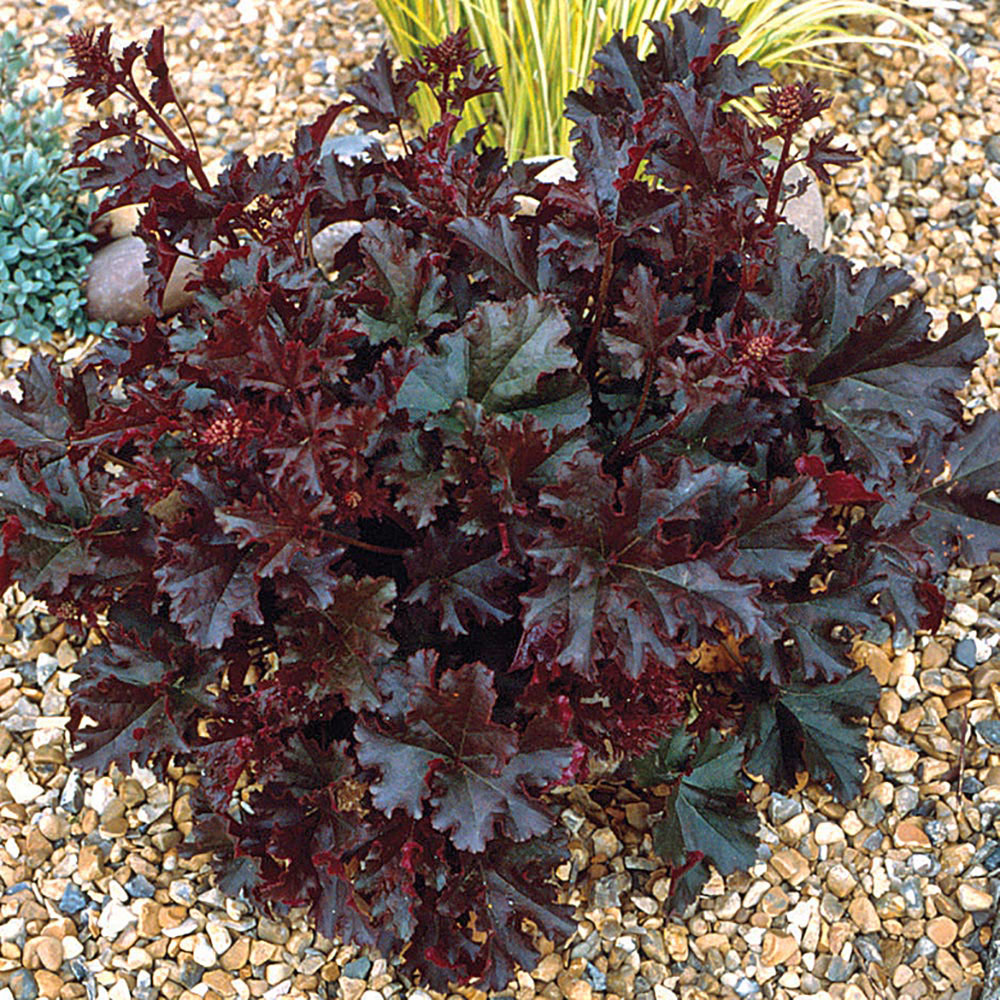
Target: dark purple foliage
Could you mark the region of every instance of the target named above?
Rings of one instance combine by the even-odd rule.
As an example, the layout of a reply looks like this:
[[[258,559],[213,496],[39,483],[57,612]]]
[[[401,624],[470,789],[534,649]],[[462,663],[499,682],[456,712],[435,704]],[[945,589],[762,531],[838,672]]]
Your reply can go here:
[[[107,29],[71,37],[78,90],[130,100],[131,110],[82,129],[74,148],[88,188],[107,189],[100,209],[141,201],[155,302],[184,243],[205,258],[195,303],[176,320],[123,328],[69,376],[37,356],[20,376],[21,402],[0,395],[0,587],[15,579],[67,621],[100,629],[105,640],[84,656],[70,702],[77,767],[196,762],[202,775],[194,849],[216,852],[223,886],[265,903],[310,904],[321,932],[388,950],[434,988],[473,978],[496,990],[537,959],[530,927],[562,940],[574,926],[549,877],[567,851],[545,791],[586,776],[588,761],[611,745],[635,757],[635,777],[662,797],[654,844],[672,869],[678,904],[693,897],[712,864],[725,873],[753,862],[756,830],[740,767],[780,787],[805,767],[843,799],[859,790],[864,729],[878,686],[847,659],[854,635],[937,627],[944,601],[934,582],[954,557],[983,560],[1000,547],[1000,508],[987,497],[1000,479],[1000,417],[991,413],[966,426],[956,396],[986,345],[978,321],[953,317],[937,338],[921,303],[896,304],[908,277],[815,251],[780,218],[794,133],[827,105],[807,83],[768,92],[769,127],[756,128],[721,105],[770,82],[766,70],[726,53],[734,27],[704,7],[653,26],[655,48],[640,61],[634,40],[616,36],[598,55],[590,89],[570,94],[577,178],[554,185],[455,128],[466,101],[497,86],[460,33],[397,69],[384,52],[351,91],[363,129],[399,128],[418,82],[435,91],[442,121],[392,160],[376,142],[364,163],[323,156],[323,141],[344,103],[297,132],[291,157],[232,158],[216,185],[206,177],[194,138],[181,139],[160,114],[178,101],[164,59],[162,32],[114,57]],[[313,265],[311,238],[327,224],[361,222],[327,277]],[[799,157],[819,177],[856,157],[823,134]],[[154,81],[146,97],[131,75],[140,56]],[[784,149],[772,170],[762,143],[777,136]],[[536,214],[517,213],[519,195],[537,200]]]

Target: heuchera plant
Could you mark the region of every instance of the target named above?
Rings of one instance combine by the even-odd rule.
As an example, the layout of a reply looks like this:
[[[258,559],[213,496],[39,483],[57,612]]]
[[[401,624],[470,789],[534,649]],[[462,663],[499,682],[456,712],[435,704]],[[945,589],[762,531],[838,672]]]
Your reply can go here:
[[[464,104],[496,86],[461,33],[396,69],[384,51],[351,92],[363,130],[398,133],[418,84],[436,94],[441,120],[392,159],[377,144],[363,163],[321,154],[342,103],[296,133],[292,156],[233,157],[215,184],[207,176],[170,83],[162,31],[114,56],[107,28],[70,37],[78,76],[93,105],[122,94],[132,107],[81,130],[73,150],[90,189],[110,188],[98,210],[140,202],[155,299],[184,245],[205,258],[195,303],[176,320],[120,330],[70,374],[37,356],[19,377],[21,400],[0,396],[1,585],[16,581],[67,621],[99,631],[70,697],[78,768],[196,762],[201,774],[197,849],[217,851],[224,888],[278,904],[310,904],[323,935],[376,945],[433,987],[473,978],[496,990],[536,961],[535,934],[563,940],[575,927],[549,876],[568,848],[544,792],[583,778],[609,745],[635,760],[619,770],[649,788],[658,818],[653,843],[672,871],[675,904],[690,902],[712,865],[724,874],[753,863],[757,837],[744,774],[784,788],[804,769],[843,800],[859,791],[866,717],[879,690],[868,670],[851,672],[852,639],[936,628],[945,601],[933,581],[955,557],[984,562],[1000,544],[1000,510],[988,493],[1000,480],[1000,416],[991,412],[965,424],[957,395],[986,346],[979,322],[952,317],[936,332],[921,302],[895,303],[909,277],[814,251],[782,219],[786,170],[799,159],[823,182],[829,166],[857,159],[824,133],[795,155],[792,138],[828,104],[806,83],[768,91],[769,128],[755,128],[723,105],[770,82],[767,71],[726,54],[734,28],[709,7],[652,25],[656,47],[640,61],[634,40],[616,36],[598,55],[589,88],[570,94],[576,180],[539,184],[539,164],[509,163],[476,133],[451,141]],[[312,237],[324,226],[348,219],[361,224],[325,275],[313,264]],[[154,80],[147,96],[132,75],[141,60]],[[782,141],[776,166],[767,166],[765,141]]]

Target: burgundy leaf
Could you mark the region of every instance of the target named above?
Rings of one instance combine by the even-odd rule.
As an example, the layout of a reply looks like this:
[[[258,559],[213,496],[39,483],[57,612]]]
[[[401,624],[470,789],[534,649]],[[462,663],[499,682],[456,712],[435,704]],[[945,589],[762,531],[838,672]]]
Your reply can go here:
[[[200,545],[190,541],[171,541],[164,544],[166,559],[154,574],[159,591],[170,599],[172,617],[183,629],[189,640],[200,648],[219,648],[225,640],[234,634],[235,621],[240,620],[253,624],[262,624],[263,618],[258,601],[258,585],[254,573],[254,560],[251,554],[242,552],[223,535],[202,539]]]

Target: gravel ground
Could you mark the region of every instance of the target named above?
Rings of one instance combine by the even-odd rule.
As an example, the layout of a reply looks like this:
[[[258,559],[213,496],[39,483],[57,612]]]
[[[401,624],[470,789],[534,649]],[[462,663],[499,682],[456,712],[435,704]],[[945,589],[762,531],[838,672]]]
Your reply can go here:
[[[543,941],[540,966],[520,973],[504,997],[587,1000],[596,994],[642,1000],[699,1000],[709,997],[839,1000],[974,1000],[1000,879],[1000,721],[1000,568],[953,569],[947,587],[957,604],[942,630],[900,650],[863,643],[858,650],[885,688],[871,723],[872,767],[860,798],[845,809],[812,784],[788,797],[754,786],[765,840],[751,872],[713,880],[683,917],[664,916],[665,873],[651,854],[648,810],[626,792],[600,786],[574,789],[560,803],[572,840],[572,861],[557,873],[579,915],[579,931],[558,953]],[[82,996],[98,1000],[337,996],[358,1000],[429,996],[403,983],[384,960],[316,937],[300,910],[274,923],[212,889],[205,857],[182,858],[176,849],[191,825],[188,796],[196,775],[176,768],[165,786],[144,771],[95,779],[66,768],[66,695],[79,651],[42,607],[9,591],[0,612],[0,1000]],[[949,63],[895,52],[840,51],[853,77],[819,80],[836,98],[827,116],[865,156],[863,164],[839,172],[826,196],[831,248],[859,262],[906,266],[934,314],[978,311],[993,345],[977,369],[965,401],[971,412],[998,405],[996,338],[1000,328],[995,241],[1000,210],[1000,4],[994,0],[919,18],[965,61],[964,76]],[[39,82],[57,89],[66,79],[64,35],[68,29],[110,20],[121,37],[143,41],[152,25],[164,23],[177,89],[203,108],[203,137],[214,163],[231,147],[253,155],[287,147],[295,123],[317,114],[376,49],[382,37],[370,2],[300,0],[179,3],[112,0],[59,4],[0,0],[0,23],[13,23],[38,51]],[[28,357],[28,350],[3,343],[4,374]],[[77,123],[85,111],[76,95],[66,108]],[[468,988],[450,999],[484,997]]]

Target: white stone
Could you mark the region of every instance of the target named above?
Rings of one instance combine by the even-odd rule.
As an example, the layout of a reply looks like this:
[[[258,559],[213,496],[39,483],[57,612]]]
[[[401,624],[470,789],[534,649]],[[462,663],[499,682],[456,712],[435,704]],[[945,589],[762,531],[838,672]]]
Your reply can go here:
[[[210,942],[213,949],[218,956],[228,950],[232,943],[231,937],[227,929],[221,924],[216,921],[209,921],[206,927],[206,931]]]
[[[192,917],[188,917],[178,925],[172,928],[164,928],[161,932],[165,937],[172,938],[183,937],[199,929],[198,923]]]
[[[958,602],[953,607],[950,617],[964,627],[972,627],[978,622],[979,616],[979,611],[966,603]]]
[[[920,693],[920,685],[916,678],[912,676],[902,676],[897,684],[896,690],[900,697],[905,701],[911,700]]]
[[[991,176],[984,185],[983,192],[995,205],[1000,206],[1000,180],[993,176]]]
[[[996,304],[998,299],[998,294],[996,286],[991,284],[986,284],[980,290],[976,302],[976,310],[979,312],[990,312]]]
[[[959,905],[968,912],[973,912],[991,909],[993,905],[993,896],[988,890],[967,884],[963,884],[958,887],[957,896]]]
[[[806,927],[818,905],[818,900],[814,898],[801,901],[794,907],[787,912],[786,917],[787,922],[790,927],[796,927],[802,929]]]
[[[26,805],[32,802],[44,792],[44,788],[32,780],[25,769],[19,767],[9,774],[6,779],[6,786],[7,790],[15,802],[21,805]]]
[[[128,908],[112,900],[103,910],[98,921],[99,928],[105,937],[113,940],[127,927],[137,921],[137,916]]]
[[[65,960],[71,960],[80,956],[84,951],[82,943],[75,937],[68,936],[62,939],[63,949],[63,956]]]
[[[275,1000],[286,995],[292,989],[292,979],[290,978],[266,991],[263,995],[263,1000]],[[381,994],[376,995],[382,1000]]]
[[[814,832],[814,835],[817,845],[825,845],[827,846],[844,841],[845,837],[844,831],[836,824],[828,821],[823,821],[818,824]]]
[[[197,934],[194,941],[193,957],[196,962],[206,968],[211,968],[216,964],[217,956],[208,939],[204,934]]]
[[[239,0],[237,7],[241,25],[249,25],[255,23],[258,19],[260,13],[257,4],[254,0]]]
[[[88,804],[99,815],[103,813],[112,799],[116,797],[115,787],[110,777],[105,776],[97,779],[88,796]]]

